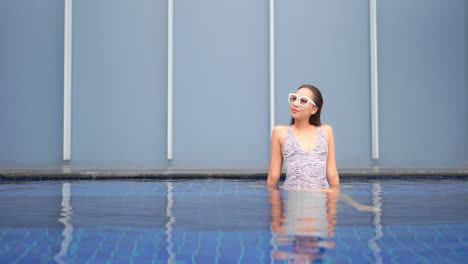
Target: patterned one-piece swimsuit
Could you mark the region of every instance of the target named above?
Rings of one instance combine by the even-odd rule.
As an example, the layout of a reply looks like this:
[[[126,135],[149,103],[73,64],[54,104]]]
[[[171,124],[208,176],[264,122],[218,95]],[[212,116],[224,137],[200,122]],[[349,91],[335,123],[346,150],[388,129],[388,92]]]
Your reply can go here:
[[[329,186],[326,175],[326,166],[328,154],[328,145],[324,134],[321,128],[317,126],[317,137],[314,149],[310,152],[306,152],[299,143],[293,132],[291,127],[288,127],[287,135],[285,140],[285,144],[283,150],[283,160],[286,170],[286,179],[284,185],[285,188],[329,188]]]

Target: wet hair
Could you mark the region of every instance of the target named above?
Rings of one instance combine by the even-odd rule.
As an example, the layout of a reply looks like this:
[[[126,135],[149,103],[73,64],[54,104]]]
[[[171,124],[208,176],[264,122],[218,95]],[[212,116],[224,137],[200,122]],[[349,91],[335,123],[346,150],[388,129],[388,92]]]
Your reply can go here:
[[[320,90],[316,87],[312,85],[308,84],[302,84],[304,85],[299,86],[298,90],[302,88],[307,88],[313,93],[313,97],[312,99],[315,103],[318,108],[317,112],[314,114],[310,116],[309,121],[310,124],[316,126],[320,126],[321,124],[321,119],[320,117],[323,104],[323,98],[321,93]],[[291,124],[292,126],[295,122],[294,118],[291,118],[290,126]]]

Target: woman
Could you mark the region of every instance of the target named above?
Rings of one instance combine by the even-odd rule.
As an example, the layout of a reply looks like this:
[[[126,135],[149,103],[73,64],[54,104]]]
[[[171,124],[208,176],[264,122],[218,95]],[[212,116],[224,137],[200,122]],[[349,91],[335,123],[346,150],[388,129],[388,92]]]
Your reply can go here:
[[[271,159],[267,182],[270,187],[277,188],[280,179],[283,163],[286,169],[286,179],[284,185],[285,188],[316,188],[327,189],[331,187],[338,187],[339,183],[339,178],[336,166],[334,137],[332,127],[328,125],[322,125],[320,117],[323,101],[321,93],[315,86],[306,84],[300,86],[296,93],[289,94],[288,100],[290,105],[291,121],[291,126],[276,126],[273,131],[271,142]]]

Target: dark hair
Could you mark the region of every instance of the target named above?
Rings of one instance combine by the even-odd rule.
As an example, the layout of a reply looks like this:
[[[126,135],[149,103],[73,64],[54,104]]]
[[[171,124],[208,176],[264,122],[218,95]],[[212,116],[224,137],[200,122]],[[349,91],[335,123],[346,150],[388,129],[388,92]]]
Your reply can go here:
[[[323,104],[323,98],[321,93],[319,89],[316,87],[312,85],[308,84],[302,84],[297,90],[301,89],[302,88],[308,88],[313,94],[313,98],[311,98],[315,103],[318,108],[317,112],[314,114],[310,116],[309,121],[310,124],[315,126],[319,126],[321,125],[321,121],[320,117],[321,111]],[[291,118],[290,126],[291,124],[292,126],[295,122],[294,118]]]

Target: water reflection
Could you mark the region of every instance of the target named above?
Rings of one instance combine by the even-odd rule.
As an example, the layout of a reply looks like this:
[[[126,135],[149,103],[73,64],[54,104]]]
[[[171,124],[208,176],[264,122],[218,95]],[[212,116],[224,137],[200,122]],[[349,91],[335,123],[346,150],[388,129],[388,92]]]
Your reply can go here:
[[[58,263],[62,264],[63,263],[67,263],[63,259],[67,254],[69,246],[73,238],[72,234],[74,229],[71,223],[72,215],[73,214],[72,207],[70,202],[71,194],[71,183],[63,183],[62,188],[61,217],[57,220],[65,226],[62,232],[62,239],[60,252],[54,256],[54,260]]]
[[[176,263],[175,258],[176,260],[176,256],[173,250],[174,244],[172,238],[173,226],[176,220],[174,215],[172,211],[173,209],[174,204],[173,193],[173,186],[171,182],[167,182],[167,199],[166,216],[168,220],[168,221],[165,226],[166,230],[166,239],[167,245],[166,249],[169,257],[167,263],[169,264]]]
[[[326,251],[335,247],[334,232],[336,222],[337,206],[337,202],[339,198],[339,189],[332,192],[326,192],[319,190],[286,190],[282,192],[279,190],[270,190],[269,199],[271,206],[271,212],[272,220],[270,224],[273,235],[272,243],[273,245],[272,260],[289,260],[289,263],[311,263],[326,260]]]
[[[383,236],[381,220],[381,211],[382,203],[381,190],[381,186],[379,182],[377,182],[372,185],[372,200],[373,206],[378,210],[374,210],[373,222],[375,234],[369,241],[368,244],[369,247],[373,253],[374,257],[374,263],[378,264],[382,263],[381,249],[378,243],[377,243]]]

